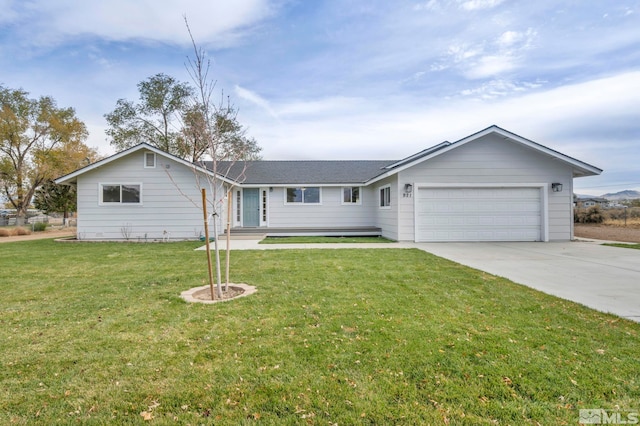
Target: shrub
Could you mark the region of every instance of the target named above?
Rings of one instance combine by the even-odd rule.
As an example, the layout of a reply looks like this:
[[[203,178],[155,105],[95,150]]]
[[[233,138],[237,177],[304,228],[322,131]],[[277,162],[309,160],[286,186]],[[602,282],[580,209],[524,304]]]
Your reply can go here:
[[[11,233],[9,229],[4,228],[0,228],[0,237],[7,237],[11,235]]]
[[[586,210],[574,210],[574,222],[579,223],[602,223],[605,219],[599,206],[593,206]]]
[[[625,209],[612,209],[607,212],[608,218],[609,220],[624,219],[625,217],[628,213]]]
[[[34,224],[33,225],[33,230],[36,232],[41,232],[45,231],[48,225],[47,223],[42,222],[38,222]]]
[[[14,231],[13,235],[21,236],[22,235],[30,235],[31,233],[32,232],[28,229],[19,227],[17,228],[15,228]]]

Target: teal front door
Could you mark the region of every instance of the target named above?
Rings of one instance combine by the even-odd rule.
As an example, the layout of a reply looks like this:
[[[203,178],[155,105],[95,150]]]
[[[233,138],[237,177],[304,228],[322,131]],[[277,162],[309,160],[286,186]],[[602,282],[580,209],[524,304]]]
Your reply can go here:
[[[243,191],[243,227],[258,227],[260,223],[260,207],[259,192],[260,192],[258,188],[244,188]]]

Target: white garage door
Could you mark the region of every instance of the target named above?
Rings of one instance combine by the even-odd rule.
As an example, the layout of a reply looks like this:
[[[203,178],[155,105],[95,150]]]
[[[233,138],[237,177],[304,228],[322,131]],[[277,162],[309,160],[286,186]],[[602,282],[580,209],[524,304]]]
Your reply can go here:
[[[418,188],[417,195],[416,241],[424,242],[449,241],[541,241],[541,201],[539,188]]]

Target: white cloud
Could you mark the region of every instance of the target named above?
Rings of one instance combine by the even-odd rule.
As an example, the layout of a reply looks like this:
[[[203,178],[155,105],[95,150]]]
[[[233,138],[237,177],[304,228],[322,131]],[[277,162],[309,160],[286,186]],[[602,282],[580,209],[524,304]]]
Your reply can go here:
[[[361,98],[335,96],[333,97],[328,97],[311,100],[299,101],[290,101],[279,106],[278,111],[280,116],[287,119],[314,118],[331,117],[336,115],[340,115],[346,117],[351,117],[359,115],[359,112],[367,109],[366,100]]]
[[[495,44],[498,48],[505,49],[526,49],[532,47],[534,41],[538,33],[533,28],[529,28],[523,32],[513,31],[511,30],[503,32],[497,39]]]
[[[464,0],[460,2],[460,8],[464,10],[471,11],[485,9],[490,9],[495,7],[501,4],[505,0]]]
[[[525,31],[515,31],[511,30],[505,31],[491,41],[479,41],[473,44],[459,41],[449,45],[444,59],[431,66],[431,70],[436,71],[448,68],[453,65],[468,79],[478,79],[495,78],[520,67],[523,62],[527,50],[531,48],[537,34],[535,30],[530,28]]]
[[[429,10],[436,10],[440,8],[440,4],[439,4],[438,0],[430,0],[425,2],[419,3],[414,5],[413,9],[416,11]]]
[[[511,95],[518,92],[523,92],[541,87],[542,82],[517,82],[501,79],[497,79],[484,83],[478,87],[461,91],[462,96],[474,97],[486,100],[494,99]]]
[[[19,15],[17,11],[17,3],[12,0],[0,0],[0,11],[3,11],[0,14],[0,23],[9,23],[17,19]]]
[[[462,62],[471,58],[477,57],[479,55],[483,53],[483,48],[478,45],[470,45],[463,43],[457,43],[449,46],[447,53],[456,62]]]
[[[498,36],[497,44],[502,47],[509,47],[522,40],[523,35],[519,32],[513,31],[507,31]]]
[[[405,84],[418,82],[423,79],[427,73],[424,71],[414,72],[410,77],[401,80],[401,84]],[[432,70],[434,70],[433,67],[432,65]]]
[[[100,0],[60,0],[53,2],[46,0],[34,0],[31,4],[32,15],[27,16],[26,12],[19,20],[33,20],[30,30],[30,36],[43,44],[59,41],[66,38],[84,35],[96,36],[109,40],[119,41],[137,39],[158,41],[171,44],[188,44],[189,40],[183,18],[186,15],[196,41],[200,43],[213,43],[223,45],[231,43],[249,26],[257,23],[271,15],[272,10],[268,0],[237,0],[233,2],[221,1],[179,0],[111,0],[107,2]]]
[[[509,54],[504,55],[487,55],[474,62],[464,73],[465,76],[470,79],[480,79],[498,76],[506,72],[513,70],[517,66],[516,61],[518,59]]]
[[[475,99],[451,99],[428,103],[419,98],[405,98],[393,100],[359,99],[344,100],[337,98],[305,101],[299,100],[283,100],[273,106],[275,110],[288,112],[279,122],[255,115],[244,116],[251,125],[252,133],[264,148],[264,156],[268,159],[306,158],[325,159],[400,158],[445,140],[456,140],[493,124],[497,125],[600,167],[609,168],[613,165],[595,148],[610,150],[616,139],[617,128],[622,125],[638,126],[631,112],[640,110],[640,100],[634,95],[640,91],[640,71],[611,77],[534,93],[519,92],[522,96],[483,101]],[[496,84],[495,90],[500,90],[500,84]],[[509,83],[502,83],[510,90]]]
[[[236,85],[234,88],[236,94],[239,98],[247,101],[252,104],[256,105],[268,113],[271,117],[277,118],[278,116],[276,112],[273,109],[268,101],[260,96],[256,93],[240,86]]]

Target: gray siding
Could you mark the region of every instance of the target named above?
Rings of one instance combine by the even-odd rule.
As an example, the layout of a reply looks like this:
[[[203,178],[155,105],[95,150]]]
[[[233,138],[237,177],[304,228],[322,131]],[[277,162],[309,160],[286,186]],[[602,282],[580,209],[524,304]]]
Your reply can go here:
[[[156,157],[157,163],[155,168],[145,168],[143,163],[144,151],[139,151],[86,173],[78,177],[78,212],[77,233],[79,239],[106,240],[122,240],[127,232],[131,240],[191,239],[196,239],[204,234],[204,230],[199,179],[209,195],[211,191],[206,178],[196,179],[194,171],[184,165],[160,156]],[[138,183],[142,185],[141,195],[142,205],[100,205],[99,200],[100,185],[105,183],[119,184]],[[213,223],[209,231],[213,236]],[[224,195],[219,193],[218,199]],[[210,203],[207,210],[211,210]]]
[[[371,185],[375,198],[374,212],[375,210],[375,226],[382,228],[382,236],[389,239],[395,240],[399,240],[399,232],[398,223],[399,213],[404,207],[400,202],[400,195],[398,179],[396,175],[377,182]],[[391,204],[390,208],[381,208],[379,205],[380,189],[386,186],[390,186]]]
[[[361,204],[350,205],[342,203],[342,187],[321,187],[321,204],[297,204],[285,203],[285,187],[275,187],[268,194],[268,209],[267,222],[269,227],[328,227],[373,226],[375,221],[374,210],[376,200],[371,188],[361,187]]]
[[[507,141],[496,135],[489,135],[398,173],[399,187],[407,183],[437,184],[441,183],[452,184],[463,184],[467,183],[482,184],[547,183],[548,199],[548,228],[549,240],[568,240],[572,238],[572,168],[541,153],[512,142]],[[399,240],[414,240],[414,197],[400,197],[399,232]],[[559,193],[552,192],[550,186],[551,182],[558,182],[564,185],[563,191]]]

